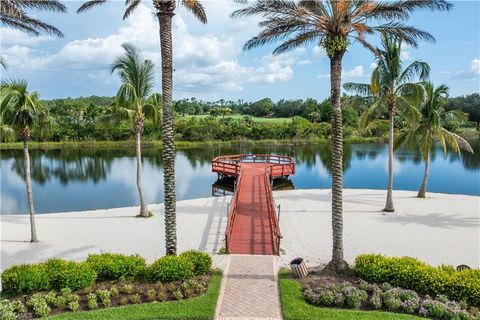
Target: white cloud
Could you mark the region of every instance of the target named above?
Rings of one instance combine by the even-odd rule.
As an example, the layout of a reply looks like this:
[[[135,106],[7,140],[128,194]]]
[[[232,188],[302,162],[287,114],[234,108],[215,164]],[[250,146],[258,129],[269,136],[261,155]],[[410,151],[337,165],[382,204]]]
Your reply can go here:
[[[0,27],[0,33],[1,41],[2,45],[19,45],[23,46],[24,45],[29,46],[36,45],[43,42],[54,40],[55,38],[48,36],[44,35],[36,36],[31,36],[19,30],[4,27]]]
[[[312,63],[312,61],[308,59],[302,59],[304,60],[300,60],[296,63],[299,65],[307,65]]]
[[[312,50],[314,55],[321,56],[325,56],[327,55],[325,49],[323,47],[316,45],[318,46],[314,46]]]
[[[373,62],[370,64],[370,68],[372,69],[375,69],[377,67],[377,63]]]
[[[362,65],[358,65],[351,69],[345,70],[342,71],[342,78],[360,78],[365,76],[364,72],[364,68]],[[330,74],[328,73],[326,74],[321,74],[317,77],[320,79],[328,79],[330,78]]]
[[[253,76],[250,77],[250,81],[254,83],[273,83],[279,81],[288,81],[293,75],[293,70],[292,66],[297,62],[299,56],[304,54],[306,52],[304,48],[298,48],[291,52],[277,55],[269,54],[261,58],[262,65],[253,71]]]
[[[455,75],[451,78],[455,79],[474,80],[479,80],[480,78],[480,59],[476,58],[478,59],[474,59],[471,61],[470,68],[467,70],[461,70],[455,73]]]
[[[411,60],[411,53],[408,51],[402,49],[400,53],[400,58],[403,60]]]

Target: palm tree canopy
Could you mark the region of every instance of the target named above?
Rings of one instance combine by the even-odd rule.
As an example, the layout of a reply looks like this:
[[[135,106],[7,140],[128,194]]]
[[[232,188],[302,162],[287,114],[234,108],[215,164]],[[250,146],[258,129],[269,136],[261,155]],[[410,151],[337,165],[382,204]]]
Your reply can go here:
[[[154,83],[154,65],[152,61],[148,59],[142,60],[139,51],[131,44],[126,43],[121,45],[125,51],[125,54],[117,58],[111,66],[111,72],[113,73],[117,71],[122,81],[122,85],[117,95],[117,99],[123,104],[127,103],[128,104],[145,101],[150,93]]]
[[[203,6],[199,0],[180,0],[179,2],[189,11],[193,13],[194,15],[200,22],[205,23],[207,22],[207,17]],[[153,0],[153,4],[155,8],[158,12],[164,11],[166,6],[167,11],[174,12],[176,4],[176,0]],[[122,19],[127,19],[135,10],[142,1],[143,0],[126,0],[125,3],[126,8]],[[79,13],[84,12],[92,8],[103,4],[109,1],[107,0],[90,0],[81,5],[76,12]]]
[[[37,36],[42,32],[60,37],[63,37],[63,33],[54,26],[32,17],[28,15],[28,10],[46,11],[55,12],[66,12],[66,6],[59,1],[55,0],[30,0],[26,1],[18,0],[0,0],[0,23],[5,26],[20,30],[27,33]]]
[[[421,80],[427,79],[430,72],[430,68],[428,64],[419,60],[413,62],[404,69],[401,57],[402,40],[396,36],[382,34],[382,48],[377,48],[376,65],[372,73],[370,83],[345,83],[343,86],[346,91],[359,95],[361,100],[366,100],[371,103],[370,107],[363,113],[360,119],[359,125],[361,129],[365,128],[377,117],[378,113],[385,110],[392,103],[401,110],[401,114],[406,120],[415,122],[419,120],[420,114],[416,106],[420,103],[422,98],[423,88],[420,84],[411,82],[418,76]]]
[[[454,133],[449,131],[443,127],[444,122],[449,118],[457,119],[460,122],[466,121],[469,117],[459,110],[445,111],[443,107],[448,96],[448,88],[444,83],[436,88],[432,82],[423,82],[422,85],[424,89],[424,98],[421,110],[421,120],[417,123],[410,124],[407,130],[402,131],[398,137],[395,144],[395,148],[399,148],[401,145],[418,146],[425,160],[429,156],[432,146],[437,139],[444,150],[445,155],[448,147],[459,155],[461,149],[473,154],[473,149],[465,139]]]
[[[27,82],[24,80],[12,80],[7,82],[4,81],[0,86],[0,116],[2,120],[2,125],[6,125],[12,129],[19,133],[26,129],[30,130],[35,129],[41,131],[48,129],[51,119],[47,111],[42,105],[39,100],[39,96],[37,92],[27,92]]]
[[[400,0],[392,2],[384,2],[369,0],[358,0],[354,1],[338,0],[319,1],[315,0],[258,0],[245,8],[232,12],[232,17],[236,18],[245,16],[258,15],[264,19],[258,24],[262,29],[258,35],[248,41],[244,46],[244,50],[276,42],[282,42],[273,52],[278,54],[313,42],[326,48],[327,52],[331,57],[336,51],[346,50],[350,41],[357,41],[370,50],[376,51],[364,36],[380,33],[384,33],[397,36],[410,45],[416,47],[418,40],[434,41],[433,36],[426,32],[405,24],[401,21],[407,20],[415,9],[449,10],[454,6],[445,0]],[[386,20],[391,22],[377,24],[379,20]]]

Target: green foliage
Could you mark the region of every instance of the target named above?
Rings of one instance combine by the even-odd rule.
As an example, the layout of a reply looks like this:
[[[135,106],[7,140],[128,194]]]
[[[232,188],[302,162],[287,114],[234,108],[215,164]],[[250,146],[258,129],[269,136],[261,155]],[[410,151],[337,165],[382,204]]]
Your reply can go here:
[[[439,267],[432,267],[416,259],[407,257],[397,258],[386,257],[381,255],[365,254],[357,257],[355,261],[355,271],[358,276],[365,280],[377,283],[388,282],[395,286],[411,289],[421,293],[433,295],[443,294],[452,299],[458,301],[464,300],[473,305],[480,305],[480,270],[476,269],[452,272],[451,269],[446,269],[445,266]]]
[[[110,307],[111,305],[111,291],[109,290],[98,290],[97,289],[96,294],[99,299],[101,303],[104,307]]]
[[[50,314],[51,310],[46,301],[44,297],[40,294],[33,294],[27,302],[27,306],[31,309],[32,309],[36,317],[46,317]]]
[[[16,314],[14,303],[8,300],[4,299],[0,301],[0,320],[15,320],[17,319]]]
[[[308,285],[305,287],[303,294],[306,300],[313,305],[324,306],[346,307],[356,309],[360,308],[366,301],[368,297],[368,293],[364,290],[356,288],[348,283],[343,283],[341,284],[327,284],[316,287],[312,287]]]
[[[15,265],[7,269],[1,274],[2,288],[5,293],[14,294],[31,293],[37,291],[47,290],[50,289],[50,284],[48,275],[45,271],[45,266],[42,264],[25,264],[21,265]]]
[[[142,302],[141,297],[138,293],[137,294],[133,294],[129,296],[129,301],[134,304],[138,304]]]
[[[325,48],[327,53],[329,57],[333,57],[337,52],[345,51],[348,48],[349,42],[348,38],[341,36],[327,36],[329,37],[324,37],[322,42],[321,45]]]
[[[88,256],[86,262],[92,269],[96,271],[99,280],[115,280],[136,278],[144,274],[146,265],[144,259],[138,255],[128,255],[108,253],[103,253],[101,254],[93,254]]]
[[[76,262],[57,259],[51,259],[45,262],[45,271],[49,277],[50,287],[57,290],[64,288],[69,288],[73,290],[76,290],[88,287],[94,284],[97,277],[96,273],[90,266],[83,262]]]
[[[192,277],[195,265],[189,260],[184,257],[176,256],[164,256],[156,261],[147,268],[146,277],[150,282],[167,281],[183,280]]]
[[[110,290],[112,297],[117,297],[119,294],[119,290],[117,286],[112,286],[110,289]]]
[[[57,296],[56,298],[55,307],[58,308],[64,308],[66,306],[67,302],[65,297],[63,296]]]
[[[209,254],[203,252],[192,250],[180,254],[180,257],[182,257],[190,261],[194,266],[193,274],[197,275],[203,275],[209,272],[212,266],[212,259]]]
[[[150,289],[146,291],[147,300],[150,302],[156,301],[157,297],[157,293],[155,289]]]
[[[68,303],[68,307],[71,311],[75,312],[78,311],[78,310],[80,306],[78,301],[72,301]]]
[[[97,295],[94,293],[89,293],[87,297],[87,306],[89,310],[97,309],[98,308]]]
[[[133,291],[133,286],[130,284],[125,284],[121,286],[120,291],[125,294],[131,294]]]

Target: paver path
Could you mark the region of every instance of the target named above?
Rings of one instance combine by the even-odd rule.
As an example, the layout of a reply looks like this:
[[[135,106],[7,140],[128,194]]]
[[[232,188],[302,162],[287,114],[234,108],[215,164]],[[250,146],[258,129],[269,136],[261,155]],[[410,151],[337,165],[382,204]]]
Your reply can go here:
[[[277,277],[276,256],[248,255],[230,255],[224,274],[220,295],[217,303],[216,320],[244,320],[248,319],[277,320],[281,320],[281,313]]]

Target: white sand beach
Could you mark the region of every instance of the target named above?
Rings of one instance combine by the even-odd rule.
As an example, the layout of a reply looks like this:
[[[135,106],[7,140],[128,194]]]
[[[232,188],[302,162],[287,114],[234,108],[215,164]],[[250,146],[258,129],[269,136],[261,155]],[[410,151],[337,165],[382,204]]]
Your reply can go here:
[[[344,248],[346,260],[351,263],[360,253],[380,253],[392,256],[413,256],[434,265],[445,263],[454,265],[465,264],[476,268],[480,267],[480,197],[474,196],[429,193],[427,199],[417,199],[414,191],[394,191],[396,213],[383,214],[382,210],[385,199],[385,190],[346,189],[344,193]],[[148,206],[155,216],[148,219],[134,218],[138,211],[136,207],[66,213],[40,214],[36,216],[39,243],[29,243],[29,215],[0,215],[1,229],[1,270],[13,264],[39,262],[55,257],[77,260],[85,259],[89,253],[103,252],[138,253],[151,262],[164,254],[164,227],[163,204]],[[281,247],[285,253],[280,256],[280,265],[286,265],[293,257],[304,257],[310,265],[328,262],[331,255],[331,230],[330,189],[312,190],[274,191],[275,202],[281,205],[280,222],[283,237]],[[222,268],[225,262],[225,256],[216,254],[224,245],[224,233],[227,219],[226,209],[231,197],[216,197],[181,201],[177,203],[178,248],[180,252],[189,249],[198,249],[213,254],[215,265]]]

